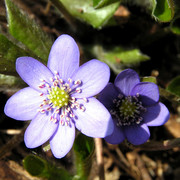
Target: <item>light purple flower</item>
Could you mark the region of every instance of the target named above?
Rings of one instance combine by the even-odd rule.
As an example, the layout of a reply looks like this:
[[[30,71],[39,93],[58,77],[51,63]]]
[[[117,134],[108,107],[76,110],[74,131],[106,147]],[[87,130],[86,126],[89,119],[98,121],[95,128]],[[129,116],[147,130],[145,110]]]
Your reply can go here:
[[[90,137],[95,137],[102,138],[113,133],[114,125],[111,116],[106,108],[96,99],[93,96],[100,92],[107,84],[109,80],[110,72],[109,67],[104,63],[94,59],[86,63],[79,67],[79,49],[73,38],[67,35],[61,35],[54,43],[50,52],[47,67],[38,61],[30,57],[21,57],[16,60],[16,69],[20,77],[30,86],[19,91],[8,100],[5,107],[5,114],[8,116],[17,120],[32,120],[25,133],[24,139],[25,143],[28,148],[35,148],[43,144],[49,140],[51,149],[55,157],[60,158],[64,157],[71,150],[75,136],[75,127],[84,134]]]
[[[110,112],[112,116],[115,125],[113,133],[104,139],[109,143],[114,144],[118,144],[122,142],[125,138],[131,143],[135,145],[139,145],[145,143],[149,139],[150,135],[148,126],[159,126],[164,124],[169,118],[169,112],[165,105],[159,102],[159,94],[158,87],[156,84],[149,82],[141,82],[137,73],[134,70],[128,69],[121,72],[116,78],[114,84],[110,83],[106,86],[104,90],[100,94],[99,99],[106,107]]]

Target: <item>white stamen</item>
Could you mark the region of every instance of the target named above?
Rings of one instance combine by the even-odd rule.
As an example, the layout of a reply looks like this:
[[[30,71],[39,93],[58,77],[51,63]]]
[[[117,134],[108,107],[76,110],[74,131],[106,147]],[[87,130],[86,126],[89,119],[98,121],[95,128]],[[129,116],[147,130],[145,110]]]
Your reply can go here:
[[[64,120],[61,120],[60,123],[63,127],[65,123]]]
[[[81,93],[83,91],[79,88],[76,88],[76,93]]]
[[[83,99],[87,104],[88,100],[87,98],[83,98]]]
[[[68,78],[69,83],[72,83],[72,79],[70,78]]]
[[[85,111],[85,107],[82,105],[81,104],[80,109],[83,113]]]

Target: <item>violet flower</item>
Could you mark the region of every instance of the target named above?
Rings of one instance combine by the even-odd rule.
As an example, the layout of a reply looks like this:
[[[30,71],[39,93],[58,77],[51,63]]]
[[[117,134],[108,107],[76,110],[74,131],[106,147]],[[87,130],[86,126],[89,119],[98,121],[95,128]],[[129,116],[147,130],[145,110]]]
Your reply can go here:
[[[141,82],[137,73],[134,70],[128,69],[121,72],[116,78],[114,84],[110,83],[106,86],[104,90],[100,94],[99,99],[106,107],[110,112],[112,116],[115,125],[113,133],[104,139],[109,143],[114,144],[118,144],[122,142],[125,138],[134,145],[139,145],[145,143],[149,139],[150,135],[148,126],[159,126],[164,124],[169,118],[169,112],[165,105],[159,102],[159,94],[158,87],[156,84],[149,82]]]
[[[75,137],[75,127],[84,134],[90,137],[95,137],[102,138],[112,133],[114,126],[111,116],[106,108],[96,99],[93,96],[100,92],[107,84],[109,80],[110,72],[109,67],[104,63],[94,59],[86,63],[79,67],[79,50],[77,45],[71,37],[67,35],[61,35],[54,43],[51,49],[48,61],[47,67],[38,61],[30,57],[21,57],[16,60],[16,70],[20,76],[29,86],[19,91],[8,100],[5,106],[5,114],[8,116],[17,120],[32,120],[27,129],[24,137],[25,143],[28,148],[35,148],[43,144],[49,140],[51,149],[55,157],[60,158],[64,157],[71,150]]]

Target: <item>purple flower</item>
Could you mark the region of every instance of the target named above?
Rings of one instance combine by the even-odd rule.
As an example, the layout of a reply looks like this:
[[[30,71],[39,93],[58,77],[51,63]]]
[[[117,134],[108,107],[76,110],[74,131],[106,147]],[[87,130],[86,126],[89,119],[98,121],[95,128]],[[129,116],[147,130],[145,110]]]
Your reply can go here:
[[[100,92],[107,84],[109,80],[110,72],[109,68],[106,64],[94,59],[86,63],[79,67],[79,50],[77,45],[71,37],[67,35],[61,35],[54,43],[51,49],[49,56],[47,67],[38,61],[30,57],[21,57],[16,60],[16,70],[20,76],[29,86],[19,91],[8,100],[5,107],[5,114],[8,116],[17,120],[32,120],[27,129],[24,137],[25,143],[28,148],[35,148],[43,144],[49,140],[51,149],[55,157],[60,158],[64,157],[71,150],[75,136],[75,127],[84,134],[90,137],[97,137],[102,138],[112,133],[114,126],[111,116],[106,108],[96,99],[93,96]]]
[[[150,135],[148,126],[159,126],[164,124],[169,118],[169,112],[165,105],[159,102],[159,94],[158,87],[156,84],[149,82],[141,82],[137,73],[134,70],[128,69],[121,72],[116,78],[114,84],[110,83],[106,86],[104,90],[100,94],[99,99],[106,107],[110,112],[112,116],[115,125],[113,133],[104,139],[109,143],[114,144],[118,144],[122,142],[126,138],[131,143],[135,145],[139,145],[145,143],[149,139]]]

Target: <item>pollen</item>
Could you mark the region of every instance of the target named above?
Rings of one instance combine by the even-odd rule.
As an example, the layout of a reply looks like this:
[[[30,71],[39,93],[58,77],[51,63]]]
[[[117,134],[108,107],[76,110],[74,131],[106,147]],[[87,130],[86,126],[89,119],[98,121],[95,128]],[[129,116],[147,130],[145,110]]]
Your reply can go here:
[[[53,105],[53,107],[57,107],[60,108],[64,106],[67,106],[69,102],[69,98],[70,98],[68,93],[63,89],[62,89],[57,86],[53,87],[52,87],[47,91],[49,91],[49,95],[47,95],[48,98]]]

